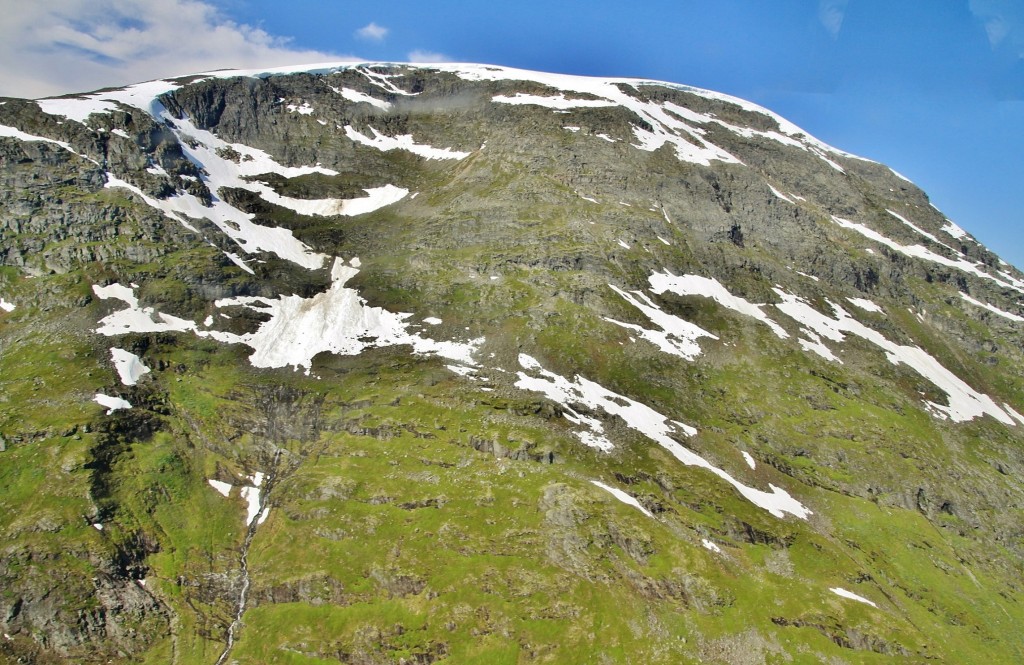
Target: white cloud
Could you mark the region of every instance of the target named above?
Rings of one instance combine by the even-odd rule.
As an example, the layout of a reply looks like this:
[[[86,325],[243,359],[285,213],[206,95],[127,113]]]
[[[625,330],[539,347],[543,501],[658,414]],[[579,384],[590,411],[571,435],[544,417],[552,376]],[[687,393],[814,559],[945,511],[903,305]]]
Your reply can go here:
[[[356,35],[360,38],[366,40],[379,42],[383,41],[389,32],[389,29],[385,27],[377,25],[374,21],[357,30]]]
[[[407,53],[408,62],[413,63],[435,63],[450,62],[453,60],[445,55],[440,53],[417,49]]]
[[[201,0],[53,0],[44,2],[0,0],[4,15],[0,29],[0,95],[34,97],[74,92],[223,68],[245,68],[351,59],[353,57],[294,48],[287,39],[271,35],[261,29],[227,20],[215,7]]]
[[[833,38],[837,38],[842,26],[845,16],[845,12],[848,0],[819,0],[818,17],[821,23]]]

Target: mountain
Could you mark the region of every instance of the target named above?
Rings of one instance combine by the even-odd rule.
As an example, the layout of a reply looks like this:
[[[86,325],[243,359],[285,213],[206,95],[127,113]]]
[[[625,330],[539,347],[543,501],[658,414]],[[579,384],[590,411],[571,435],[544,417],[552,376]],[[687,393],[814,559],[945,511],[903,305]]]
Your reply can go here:
[[[662,82],[572,77],[487,66],[346,63],[283,70],[215,72],[53,99],[0,101],[0,660],[34,663],[879,663],[883,662],[1018,663],[1024,658],[1024,277],[932,207],[923,191],[885,166],[832,148],[761,107],[713,92]]]

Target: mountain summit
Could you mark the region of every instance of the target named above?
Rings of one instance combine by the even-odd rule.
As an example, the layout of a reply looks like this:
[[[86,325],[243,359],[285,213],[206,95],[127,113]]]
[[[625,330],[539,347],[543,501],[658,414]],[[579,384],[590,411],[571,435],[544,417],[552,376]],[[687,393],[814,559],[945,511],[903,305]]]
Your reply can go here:
[[[656,81],[575,77],[480,65],[343,63],[264,71],[221,71],[49,100],[0,99],[0,625],[0,658],[13,662],[282,663],[531,663],[1022,662],[1024,655],[1024,277],[934,208],[919,188],[881,164],[834,149],[762,107],[718,93]]]

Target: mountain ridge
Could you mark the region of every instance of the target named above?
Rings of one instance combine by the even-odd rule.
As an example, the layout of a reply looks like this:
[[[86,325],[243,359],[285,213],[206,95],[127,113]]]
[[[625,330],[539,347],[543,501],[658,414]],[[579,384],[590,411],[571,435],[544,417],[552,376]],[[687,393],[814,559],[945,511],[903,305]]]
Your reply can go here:
[[[304,71],[205,74],[52,100],[6,100],[0,108],[3,176],[0,339],[9,413],[1,423],[11,496],[25,499],[24,520],[6,500],[4,652],[11,657],[205,662],[287,662],[296,653],[307,662],[514,662],[547,661],[763,662],[800,656],[854,663],[886,659],[1014,662],[1020,639],[994,629],[997,616],[1020,626],[1022,458],[1021,275],[929,205],[925,194],[885,166],[831,148],[760,107],[715,93],[659,82],[550,75],[481,65],[357,64]],[[62,489],[44,489],[39,456],[61,459]],[[93,590],[73,584],[75,565],[100,573]],[[62,580],[43,595],[36,573]],[[610,641],[581,626],[607,625]]]

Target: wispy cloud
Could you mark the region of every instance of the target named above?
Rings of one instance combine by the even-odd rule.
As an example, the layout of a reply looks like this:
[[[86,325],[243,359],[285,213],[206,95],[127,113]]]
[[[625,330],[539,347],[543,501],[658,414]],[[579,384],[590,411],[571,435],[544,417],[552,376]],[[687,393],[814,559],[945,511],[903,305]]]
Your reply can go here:
[[[1016,0],[970,0],[969,7],[974,17],[982,24],[990,45],[994,50],[1006,45],[1016,51],[1017,57],[1024,57],[1024,7]]]
[[[416,49],[407,54],[408,61],[412,63],[435,63],[450,62],[453,60],[450,57],[440,53],[418,49]]]
[[[991,46],[995,49],[1006,37],[1010,31],[1010,27],[1006,21],[999,17],[994,17],[984,22],[986,33]]]
[[[387,27],[377,25],[374,21],[361,28],[356,31],[356,36],[361,39],[369,41],[382,42],[390,31]]]
[[[346,56],[292,47],[288,39],[274,36],[260,29],[228,20],[212,5],[200,0],[48,0],[44,2],[5,2],[0,34],[0,95],[31,97],[86,91],[97,88],[221,68],[285,65],[353,58]]]
[[[845,15],[846,7],[849,0],[819,0],[818,13],[819,20],[833,38],[837,38],[841,30]]]

